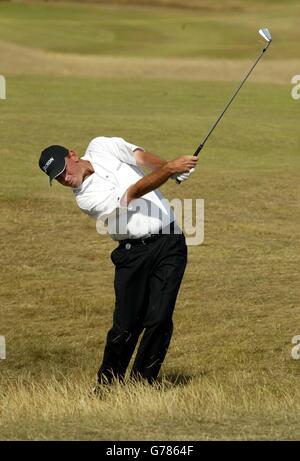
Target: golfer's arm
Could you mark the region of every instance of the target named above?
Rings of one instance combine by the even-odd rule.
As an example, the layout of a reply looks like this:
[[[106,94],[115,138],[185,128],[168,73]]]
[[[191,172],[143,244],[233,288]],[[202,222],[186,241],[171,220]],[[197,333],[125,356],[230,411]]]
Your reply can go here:
[[[166,165],[167,162],[161,159],[156,155],[150,152],[146,152],[139,149],[138,149],[134,151],[134,156],[138,165],[151,171],[156,171],[165,165]]]
[[[166,182],[174,173],[173,169],[171,167],[167,161],[163,166],[157,170],[145,176],[135,183],[128,188],[121,199],[121,204],[126,207],[131,201],[140,197],[156,189]]]

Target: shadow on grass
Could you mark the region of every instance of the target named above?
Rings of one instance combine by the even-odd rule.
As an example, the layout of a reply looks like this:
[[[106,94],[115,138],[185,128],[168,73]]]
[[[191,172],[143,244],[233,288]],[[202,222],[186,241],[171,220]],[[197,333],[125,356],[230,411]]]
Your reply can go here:
[[[184,386],[188,384],[195,376],[184,373],[168,373],[157,379],[158,383],[163,385],[175,387],[178,386]]]

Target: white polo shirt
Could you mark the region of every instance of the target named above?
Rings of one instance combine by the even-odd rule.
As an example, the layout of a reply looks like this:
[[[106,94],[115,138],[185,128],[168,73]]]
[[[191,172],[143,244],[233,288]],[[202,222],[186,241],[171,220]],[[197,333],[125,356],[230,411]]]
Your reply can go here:
[[[158,190],[147,193],[141,198],[132,200],[126,208],[120,204],[120,200],[127,189],[143,177],[145,173],[137,166],[133,151],[144,148],[126,142],[123,138],[113,137],[97,137],[90,142],[82,159],[90,162],[95,172],[85,179],[80,187],[73,190],[78,205],[81,210],[89,215],[106,223],[111,237],[115,240],[121,240],[129,238],[140,238],[157,233],[162,228],[167,226],[175,220],[174,214],[167,201]]]

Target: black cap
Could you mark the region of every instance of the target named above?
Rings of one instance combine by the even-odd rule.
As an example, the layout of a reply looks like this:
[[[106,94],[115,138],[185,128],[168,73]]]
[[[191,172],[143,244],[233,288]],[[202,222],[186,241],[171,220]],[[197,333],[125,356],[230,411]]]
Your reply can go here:
[[[69,155],[69,150],[63,146],[57,145],[52,145],[43,150],[40,157],[39,162],[39,167],[48,175],[50,179],[50,183],[65,170],[66,164],[65,157]]]

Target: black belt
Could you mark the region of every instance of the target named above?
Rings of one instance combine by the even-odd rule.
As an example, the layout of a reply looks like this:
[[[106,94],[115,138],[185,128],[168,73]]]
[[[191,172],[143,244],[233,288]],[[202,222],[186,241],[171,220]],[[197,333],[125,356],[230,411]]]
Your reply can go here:
[[[152,234],[148,236],[140,238],[132,239],[126,239],[119,241],[119,246],[125,246],[126,244],[135,245],[145,245],[154,241],[161,237],[162,235],[166,235],[169,233],[174,233],[174,222],[172,222],[172,223],[164,228],[159,230],[159,232],[155,234]],[[164,231],[163,233],[164,229],[168,229],[168,232]]]

